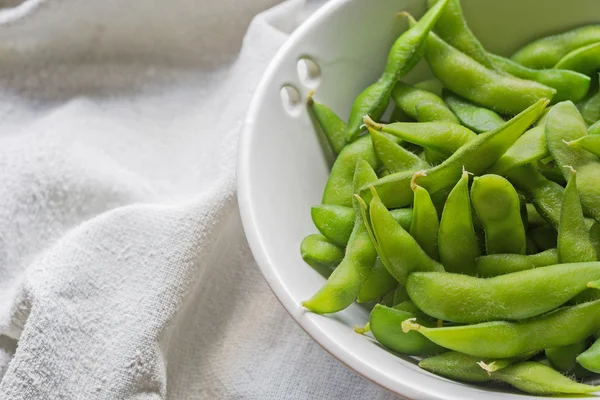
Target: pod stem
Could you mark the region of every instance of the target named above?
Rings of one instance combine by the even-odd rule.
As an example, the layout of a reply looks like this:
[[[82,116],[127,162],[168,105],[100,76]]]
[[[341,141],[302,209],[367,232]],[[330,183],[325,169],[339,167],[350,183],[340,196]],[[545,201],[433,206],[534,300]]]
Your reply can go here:
[[[563,168],[568,168],[570,171],[571,175],[575,175],[577,171],[571,166],[569,165],[564,165]]]
[[[378,123],[373,120],[369,115],[365,115],[363,118],[363,121],[366,126],[374,129],[380,131],[383,129],[383,124]]]
[[[596,289],[600,289],[600,280],[595,280],[597,281],[592,281],[587,283],[587,287],[590,288]]]
[[[311,107],[314,105],[314,101],[313,96],[316,92],[313,88],[312,90],[310,90],[307,96],[307,104],[310,108]]]
[[[368,322],[362,327],[361,327],[357,325],[354,326],[354,331],[359,334],[363,334],[369,332],[370,332],[370,323]]]
[[[498,366],[497,366],[495,361],[488,364],[483,361],[480,361],[476,363],[491,376],[492,371],[493,372],[497,371],[502,368]]]
[[[426,172],[425,170],[421,170],[416,172],[415,173],[412,177],[410,185],[412,190],[415,191],[419,185],[416,182],[416,180],[420,177],[427,176]]]
[[[416,318],[410,318],[402,322],[401,326],[403,333],[407,333],[414,330],[417,331],[423,326],[417,323],[416,322]]]

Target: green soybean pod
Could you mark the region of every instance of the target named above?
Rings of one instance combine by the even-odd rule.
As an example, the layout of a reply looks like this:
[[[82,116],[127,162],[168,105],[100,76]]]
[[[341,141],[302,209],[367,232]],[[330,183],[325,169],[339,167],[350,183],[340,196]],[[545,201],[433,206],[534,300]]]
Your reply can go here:
[[[597,259],[596,251],[590,237],[585,221],[577,188],[576,179],[577,178],[576,171],[571,167],[571,175],[564,192],[557,243],[558,255],[560,263],[596,261]]]
[[[493,166],[489,169],[489,173],[502,175],[510,170],[543,158],[548,156],[549,152],[546,144],[545,129],[543,125],[537,125],[523,134]]]
[[[479,362],[493,363],[499,367],[505,367],[513,363],[512,359],[492,360],[487,359],[483,360],[481,358],[471,356],[457,352],[450,351],[431,357],[425,358],[419,362],[419,367],[440,376],[460,381],[469,382],[486,382],[492,379],[490,373],[479,366]]]
[[[332,150],[335,155],[339,154],[346,145],[346,141],[345,137],[347,129],[346,123],[329,108],[323,104],[317,102],[313,99],[314,91],[312,91],[309,95],[307,100],[308,110],[311,111],[311,115],[323,132]]]
[[[577,356],[576,361],[583,367],[591,372],[600,373],[600,339],[596,339],[592,346],[587,349]]]
[[[527,67],[537,69],[553,68],[565,55],[574,50],[590,44],[600,42],[600,25],[589,25],[554,35],[541,38],[529,43],[514,54],[511,59],[516,62]]]
[[[556,90],[547,86],[534,81],[525,80],[491,70],[447,44],[431,31],[428,38],[425,57],[434,75],[451,91],[469,100],[494,111],[505,114],[514,115],[523,111],[541,99],[552,99]]]
[[[575,71],[587,75],[591,75],[595,73],[600,66],[600,42],[584,46],[572,51],[564,56],[553,68]]]
[[[570,307],[565,307],[539,317],[516,322],[496,321],[470,325],[452,326],[437,328],[431,328],[420,325],[409,319],[401,323],[404,332],[415,330],[439,345],[448,349],[479,357],[500,358],[516,357],[524,353],[552,347],[565,346],[584,340],[600,328],[600,299]]]
[[[476,270],[478,275],[484,277],[492,277],[535,268],[558,264],[558,254],[557,249],[549,249],[538,253],[529,255],[513,254],[492,254],[479,257],[475,260]]]
[[[456,116],[462,124],[476,133],[480,133],[494,130],[502,126],[505,122],[502,117],[495,112],[486,108],[478,106],[462,98],[447,91],[445,91],[444,100],[450,109]]]
[[[477,38],[472,32],[468,26],[461,7],[460,0],[451,0],[446,7],[433,30],[445,41],[457,49],[475,60],[487,68],[495,70],[495,66],[488,56],[487,53]],[[428,0],[429,8],[434,5],[440,0]]]
[[[600,93],[597,93],[585,101],[581,106],[581,114],[583,118],[588,125],[592,125],[600,120]]]
[[[582,149],[591,153],[597,156],[600,156],[600,135],[595,135],[589,134],[591,135],[581,137],[581,138],[567,142],[568,146],[578,149]]]
[[[537,316],[555,309],[588,288],[588,284],[600,278],[600,263],[580,263],[560,264],[521,271],[490,278],[481,278],[444,272],[412,272],[407,279],[406,288],[410,298],[420,310],[433,317],[441,320],[467,324],[498,320],[518,320]]]
[[[474,178],[471,190],[471,200],[474,208],[484,227],[486,248],[488,254],[504,253],[525,254],[526,242],[524,225],[520,213],[520,203],[518,195],[513,186],[504,178],[498,175],[490,174]]]
[[[412,332],[404,333],[401,328],[401,324],[405,319],[417,317],[420,322],[428,326],[432,322],[423,316],[418,317],[414,312],[406,311],[397,306],[392,308],[377,303],[371,312],[369,323],[371,332],[377,341],[389,349],[402,354],[421,356],[436,354],[443,352],[445,350],[416,332]]]
[[[418,171],[413,176],[411,183],[411,187],[414,193],[413,210],[413,215],[409,232],[419,245],[427,254],[430,257],[435,260],[439,260],[438,242],[439,222],[437,211],[427,190],[417,184],[416,181],[419,177],[424,176],[424,171]]]
[[[597,121],[588,127],[588,131],[589,135],[599,135],[600,133],[600,121]]]
[[[315,234],[306,236],[301,243],[301,255],[304,261],[316,270],[320,274],[327,278],[342,260],[344,256],[344,250],[329,241],[323,235]]]
[[[476,175],[484,173],[515,142],[540,115],[548,103],[548,100],[540,100],[536,104],[515,117],[496,130],[478,135],[459,149],[444,162],[427,170],[427,176],[420,178],[420,185],[426,188],[432,194],[443,189],[453,187],[461,176],[463,167]],[[386,176],[376,181],[373,185],[377,190],[384,204],[391,208],[403,207],[410,204],[413,198],[410,184],[413,174],[409,172],[402,172]],[[366,186],[360,193],[370,190]]]
[[[545,354],[551,365],[557,370],[566,374],[573,374],[577,376],[585,376],[590,374],[577,363],[577,357],[587,349],[587,339],[570,345],[545,349]]]
[[[364,119],[366,126],[372,129],[384,132],[397,138],[443,154],[447,156],[451,155],[463,145],[477,137],[475,133],[464,127],[456,123],[444,122],[432,122],[422,123],[400,122],[389,124],[381,124],[374,121],[367,116]]]
[[[358,296],[361,287],[368,277],[376,261],[377,253],[365,225],[359,202],[355,200],[355,223],[342,261],[329,277],[327,281],[321,289],[307,301],[302,302],[302,306],[313,312],[321,314],[338,312],[349,306]],[[360,187],[376,179],[376,174],[366,160],[359,159],[356,164],[353,185],[356,190]]]
[[[423,56],[424,44],[430,31],[438,20],[446,5],[449,0],[441,0],[437,5],[429,10],[423,17],[400,36],[393,45],[389,53],[384,71],[378,81],[368,87],[357,97],[352,106],[348,122],[348,130],[346,136],[347,141],[354,141],[360,132],[363,116],[368,115],[377,120],[383,115],[388,105],[391,93],[398,80],[409,72]]]
[[[532,361],[526,361],[499,370],[492,374],[495,379],[499,380],[527,393],[537,395],[568,394],[581,394],[590,393],[598,391],[600,387],[580,383],[572,380],[549,367],[541,363]]]
[[[443,87],[443,86],[439,80],[434,78],[429,79],[425,80],[419,82],[414,85],[415,88],[426,90],[434,94],[439,97],[442,97]]]
[[[404,171],[414,171],[421,169],[428,168],[429,164],[421,159],[417,155],[402,147],[393,140],[384,134],[376,130],[369,127],[369,131],[376,154],[382,164],[390,173],[394,173]]]
[[[375,263],[368,276],[361,286],[357,299],[357,303],[362,303],[377,300],[395,288],[398,282],[393,278],[379,257]]]
[[[451,191],[446,201],[443,211],[439,229],[438,243],[440,258],[442,264],[448,272],[461,273],[472,275],[476,274],[475,260],[480,254],[480,250],[473,223],[471,205],[469,193],[469,172],[463,171],[462,177]]]
[[[373,197],[369,206],[369,217],[370,221],[367,225],[373,242],[381,259],[388,270],[391,274],[400,284],[405,285],[408,274],[414,271],[443,271],[443,266],[429,257],[410,234],[397,223],[380,199],[375,190],[373,188]]]
[[[596,219],[600,219],[600,186],[596,183],[600,181],[600,162],[596,156],[584,150],[574,148],[565,143],[587,136],[587,128],[578,110],[572,102],[561,102],[550,109],[546,121],[546,140],[549,149],[558,166],[571,165],[577,172],[577,187],[585,214]],[[562,169],[565,179],[569,178],[570,172],[566,169]]]
[[[422,122],[444,121],[458,123],[458,119],[446,105],[444,101],[438,96],[430,91],[409,85],[403,82],[398,82],[392,92],[392,98],[398,107],[402,109],[405,113],[413,119]],[[424,107],[430,108],[429,112],[424,112]],[[418,114],[416,107],[421,106]]]
[[[564,69],[532,69],[521,65],[509,59],[499,56],[490,53],[489,56],[496,66],[505,72],[516,77],[535,81],[555,89],[556,93],[553,99],[554,102],[558,102],[568,100],[575,102],[581,101],[587,94],[590,87],[591,80],[589,76],[577,72]]]

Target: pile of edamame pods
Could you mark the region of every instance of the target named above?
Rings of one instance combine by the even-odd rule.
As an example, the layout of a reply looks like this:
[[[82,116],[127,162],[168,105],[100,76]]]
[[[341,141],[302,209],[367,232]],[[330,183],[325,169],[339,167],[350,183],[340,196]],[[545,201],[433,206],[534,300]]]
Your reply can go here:
[[[328,279],[321,289],[301,305],[318,314],[337,313],[356,301],[372,308],[369,322],[356,332],[372,336],[384,346],[397,353],[421,357],[420,366],[427,371],[464,382],[500,382],[532,394],[585,393],[600,391],[600,387],[584,384],[582,380],[600,372],[600,98],[597,71],[600,67],[600,25],[585,26],[539,39],[521,48],[509,59],[488,53],[466,25],[459,0],[429,0],[429,9],[419,21],[404,12],[410,27],[393,43],[382,76],[356,98],[347,123],[310,94],[307,109],[336,156],[320,204],[312,208],[312,220],[320,233],[307,236],[300,245],[303,259]],[[401,80],[424,57],[435,78],[412,85]]]

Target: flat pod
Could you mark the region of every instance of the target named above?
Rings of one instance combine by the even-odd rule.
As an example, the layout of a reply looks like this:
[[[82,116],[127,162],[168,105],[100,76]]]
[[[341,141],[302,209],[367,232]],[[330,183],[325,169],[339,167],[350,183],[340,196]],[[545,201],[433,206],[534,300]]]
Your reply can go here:
[[[398,107],[399,107],[410,117],[420,122],[444,121],[458,123],[458,120],[440,97],[430,91],[409,85],[403,82],[398,82],[392,92],[392,97]]]
[[[545,129],[543,125],[538,125],[524,133],[506,153],[490,168],[489,172],[495,174],[501,175],[512,169],[544,158],[548,156],[549,152],[546,144]]]
[[[304,261],[312,267],[323,276],[327,277],[331,274],[333,270],[342,260],[344,256],[344,250],[327,240],[323,235],[313,234],[304,238],[301,244],[301,255]]]
[[[345,137],[347,129],[346,123],[326,105],[317,102],[313,99],[312,92],[307,101],[308,109],[319,127],[321,128],[324,134],[327,139],[332,150],[335,155],[339,154],[346,145]]]
[[[376,154],[383,165],[390,173],[394,173],[404,171],[415,171],[421,169],[428,168],[429,164],[421,159],[415,154],[404,148],[386,135],[374,129],[369,128],[369,131]]]
[[[554,68],[559,69],[572,70],[583,74],[590,75],[594,74],[600,66],[600,43],[596,43],[576,49],[566,55],[556,64]]]
[[[450,109],[456,116],[463,125],[477,133],[492,131],[502,126],[505,122],[502,117],[493,111],[483,107],[478,106],[456,95],[447,92],[444,96],[444,100]]]
[[[411,299],[417,307],[427,314],[442,320],[460,323],[477,323],[496,320],[518,320],[533,317],[553,310],[588,288],[587,284],[600,278],[600,262],[579,263],[559,264],[511,273],[491,278],[479,278],[458,274],[431,272],[414,272],[407,278],[406,289]]]
[[[558,264],[558,254],[557,249],[550,249],[548,250],[529,255],[513,254],[493,254],[479,257],[475,260],[477,275],[484,277],[492,277],[551,265]]]

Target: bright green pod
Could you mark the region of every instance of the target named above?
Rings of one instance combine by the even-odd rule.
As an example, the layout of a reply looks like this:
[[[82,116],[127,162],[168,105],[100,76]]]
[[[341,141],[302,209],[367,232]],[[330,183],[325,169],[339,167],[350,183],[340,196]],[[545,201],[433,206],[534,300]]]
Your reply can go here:
[[[404,141],[418,145],[430,150],[435,151],[447,156],[452,154],[465,144],[477,137],[475,133],[468,129],[456,123],[444,122],[428,122],[424,123],[400,122],[389,124],[383,124],[377,123],[365,116],[365,124],[372,129],[384,132]]]
[[[302,306],[313,312],[321,314],[338,312],[344,309],[357,299],[361,287],[369,276],[377,258],[377,254],[365,225],[358,200],[355,200],[355,221],[352,233],[348,242],[344,258],[321,289],[307,301],[302,302]],[[377,176],[366,160],[359,159],[356,163],[353,186],[357,189],[375,180]]]
[[[560,219],[560,213],[564,188],[558,184],[544,177],[533,165],[529,164],[508,171],[507,176],[510,181],[518,189],[526,194],[538,213],[554,228],[558,228]]]
[[[361,286],[357,299],[357,302],[361,303],[365,302],[374,301],[380,298],[395,288],[398,282],[393,278],[379,257],[375,263],[367,278]]]
[[[600,339],[596,339],[592,346],[587,349],[577,356],[576,361],[583,367],[591,372],[600,373]]]
[[[559,264],[521,271],[490,278],[473,277],[461,274],[434,272],[414,272],[409,275],[406,286],[409,296],[418,308],[432,317],[446,321],[471,324],[499,320],[519,320],[537,316],[555,309],[588,288],[588,283],[600,279],[600,262]]]
[[[580,383],[572,380],[551,368],[541,363],[532,361],[528,361],[503,368],[492,374],[493,378],[506,383],[524,392],[535,395],[570,394],[579,394],[592,393],[600,390],[600,387]]]
[[[475,177],[471,189],[471,200],[474,208],[483,225],[485,233],[485,241],[487,254],[508,253],[525,254],[526,244],[525,229],[521,218],[519,197],[513,186],[504,178],[498,175],[489,174],[479,177]]]
[[[492,277],[546,266],[558,264],[558,253],[556,249],[551,249],[531,255],[511,254],[492,254],[479,257],[475,260],[476,270],[478,275],[484,277]]]
[[[591,25],[578,28],[551,36],[544,37],[529,43],[514,54],[511,59],[516,62],[527,67],[537,69],[543,69],[552,68],[566,55],[572,51],[590,44],[600,42],[600,25]]]
[[[536,104],[515,117],[496,130],[480,134],[463,146],[441,164],[426,170],[426,175],[420,179],[420,185],[427,189],[432,194],[440,190],[453,187],[460,178],[462,174],[463,167],[476,175],[482,174],[501,157],[540,115],[548,104],[548,100],[540,100]],[[373,184],[385,205],[391,208],[398,208],[411,204],[413,198],[410,184],[413,174],[409,171],[393,174],[380,179]],[[365,187],[360,193],[365,193],[369,189]]]
[[[583,118],[588,125],[592,125],[600,120],[600,93],[597,93],[585,101],[581,106],[581,114]]]
[[[446,42],[487,68],[495,70],[495,66],[480,42],[470,29],[463,14],[460,2],[460,0],[451,0],[446,7],[440,18],[435,26],[434,31]],[[436,4],[439,0],[428,0],[429,8]]]
[[[411,184],[414,193],[413,210],[413,215],[409,232],[419,245],[427,254],[430,257],[435,260],[439,260],[438,242],[439,222],[437,211],[427,190],[417,184],[416,181],[421,175],[422,177],[424,172],[420,171],[414,174]]]
[[[332,150],[335,155],[339,154],[346,145],[346,141],[345,137],[347,129],[346,123],[329,108],[323,104],[316,102],[313,98],[314,91],[309,96],[307,101],[308,109],[327,139],[328,142]]]
[[[539,125],[524,133],[506,153],[489,169],[489,173],[502,175],[510,170],[543,158],[548,156],[549,152],[546,144],[545,129],[543,125]]]
[[[438,79],[432,78],[433,79],[429,79],[422,81],[419,82],[414,85],[415,88],[426,90],[434,94],[439,97],[442,97],[443,87],[441,83]]]
[[[545,349],[545,354],[553,368],[565,374],[574,374],[578,376],[583,376],[588,375],[585,370],[577,362],[577,357],[587,349],[587,339],[567,346]]]
[[[476,272],[475,265],[475,260],[480,254],[480,250],[473,223],[471,205],[469,193],[469,173],[463,170],[463,175],[450,193],[446,201],[443,211],[439,229],[438,241],[438,245],[441,263],[448,272],[468,274],[473,276]]]
[[[589,135],[599,135],[600,133],[600,121],[597,121],[588,127],[588,131]]]
[[[411,235],[398,224],[382,202],[375,191],[369,207],[369,211],[370,223],[366,225],[370,231],[371,237],[379,255],[387,269],[391,274],[400,284],[405,285],[407,277],[412,271],[443,271],[443,267],[434,260],[430,258]]]
[[[597,156],[600,156],[600,135],[590,135],[584,136],[578,139],[567,142],[568,146],[578,149],[582,149],[591,153]]]
[[[429,33],[425,57],[434,75],[451,91],[475,103],[492,110],[503,114],[514,115],[523,111],[541,99],[552,99],[557,90],[533,81],[525,80],[491,70],[446,43],[433,33]]]
[[[596,156],[584,150],[575,148],[565,143],[587,136],[587,129],[585,123],[574,104],[570,102],[562,102],[551,108],[546,120],[546,139],[548,147],[557,164],[561,166],[568,165],[577,170],[577,187],[585,214],[599,220],[600,216],[600,184],[600,162]],[[563,169],[563,175],[567,180],[570,174],[569,169]]]
[[[590,237],[585,221],[577,188],[577,175],[575,170],[571,168],[571,175],[563,195],[560,224],[558,230],[557,246],[559,262],[564,263],[595,261],[597,260],[596,251]]]
[[[359,159],[362,159],[370,164],[373,169],[378,170],[381,164],[376,154],[370,136],[364,136],[349,144],[343,149],[336,159],[326,184],[322,200],[322,204],[331,204],[352,207],[353,203],[353,180],[356,164]]]
[[[577,72],[564,69],[532,69],[521,65],[511,60],[497,55],[489,54],[489,56],[496,66],[507,73],[519,78],[532,80],[556,89],[556,93],[553,99],[554,102],[558,102],[568,100],[575,102],[581,101],[587,94],[590,87],[591,80],[589,76]]]
[[[403,310],[401,306],[392,308],[377,303],[371,312],[369,323],[371,332],[377,341],[391,350],[402,354],[418,356],[423,356],[441,353],[444,349],[433,343],[423,336],[415,332],[404,333],[401,328],[401,324],[405,319],[418,317],[415,313]],[[419,315],[417,320],[426,325],[431,325],[431,322]]]
[[[575,71],[587,75],[593,75],[600,67],[600,41],[574,50],[564,56],[553,68]]]
[[[399,145],[386,135],[376,130],[369,127],[369,131],[376,154],[383,165],[388,171],[390,173],[394,173],[404,171],[415,171],[421,169],[428,168],[429,164],[421,159],[415,154]]]
[[[397,81],[409,72],[423,56],[425,42],[430,31],[438,20],[449,0],[441,0],[436,6],[432,8],[413,26],[406,31],[395,41],[389,53],[384,71],[379,80],[367,88],[357,97],[352,106],[348,122],[348,130],[346,136],[348,142],[355,140],[360,133],[363,117],[368,114],[375,120],[379,120],[384,113],[388,105],[391,93]]]
[[[600,299],[570,307],[565,307],[539,317],[517,322],[496,321],[470,325],[452,326],[437,328],[429,328],[407,320],[402,323],[403,331],[416,330],[437,344],[448,349],[479,357],[502,358],[515,357],[530,351],[538,351],[546,348],[564,346],[579,342],[596,332],[600,327]]]
[[[311,215],[314,224],[321,234],[333,243],[344,248],[347,244],[353,229],[356,215],[355,210],[351,207],[321,204],[311,208]],[[399,223],[404,229],[409,230],[412,219],[412,208],[406,208],[404,209],[396,209],[390,211],[395,221]]]
[[[407,84],[403,82],[398,82],[392,92],[392,98],[398,107],[402,109],[411,118],[420,122],[447,121],[445,122],[459,123],[456,117],[441,98],[435,94],[427,90],[418,88]],[[419,106],[419,112],[416,111]]]
[[[328,277],[332,272],[340,263],[344,256],[344,250],[326,239],[327,238],[319,234],[311,234],[304,238],[301,244],[301,255],[304,261],[312,267],[324,277]]]
[[[446,91],[444,96],[444,100],[450,109],[456,116],[462,124],[476,133],[480,133],[490,131],[497,129],[505,123],[504,119],[495,112],[486,108],[478,106],[458,96]]]

